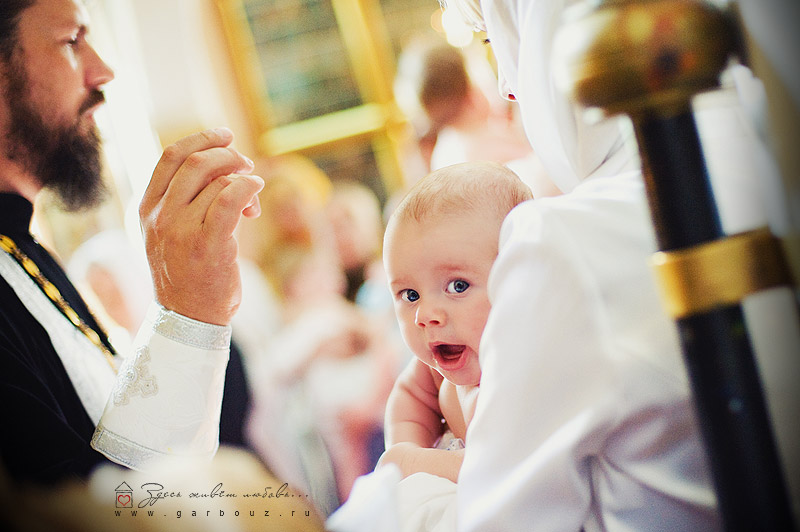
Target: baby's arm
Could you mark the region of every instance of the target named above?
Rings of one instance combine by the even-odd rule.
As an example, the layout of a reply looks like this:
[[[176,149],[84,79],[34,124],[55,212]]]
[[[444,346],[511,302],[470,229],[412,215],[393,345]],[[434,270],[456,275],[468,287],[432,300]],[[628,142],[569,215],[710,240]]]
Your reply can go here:
[[[456,482],[463,459],[463,450],[455,451],[448,451],[431,448],[442,434],[443,427],[438,395],[442,379],[440,375],[415,358],[398,378],[388,400],[386,418],[386,450],[379,462],[379,466],[388,463],[396,463],[404,477],[417,472],[425,472],[444,477]]]
[[[385,432],[386,448],[401,442],[410,442],[422,447],[431,447],[443,432],[442,415],[439,405],[438,393],[442,378],[436,379],[433,370],[419,360],[414,358],[398,377],[388,399],[385,422]]]

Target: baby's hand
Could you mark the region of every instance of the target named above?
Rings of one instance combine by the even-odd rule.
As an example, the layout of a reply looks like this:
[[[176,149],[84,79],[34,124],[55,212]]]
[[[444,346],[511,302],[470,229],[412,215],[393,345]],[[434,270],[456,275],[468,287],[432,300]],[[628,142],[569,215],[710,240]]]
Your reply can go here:
[[[377,463],[376,469],[390,463],[395,464],[400,470],[403,477],[404,478],[418,471],[409,469],[415,461],[413,458],[414,454],[423,449],[419,446],[409,442],[401,442],[391,446],[382,454]]]
[[[464,450],[447,451],[438,449],[424,448],[409,442],[400,442],[392,446],[383,453],[378,462],[377,468],[389,463],[394,463],[399,468],[403,478],[407,477],[415,473],[423,472],[443,477],[456,482],[463,460]]]

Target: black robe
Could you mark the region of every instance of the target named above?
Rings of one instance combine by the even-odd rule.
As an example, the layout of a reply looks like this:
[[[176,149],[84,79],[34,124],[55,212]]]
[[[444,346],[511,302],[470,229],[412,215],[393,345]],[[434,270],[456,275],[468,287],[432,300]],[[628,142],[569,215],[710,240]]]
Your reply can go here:
[[[71,477],[85,477],[94,466],[106,459],[88,445],[95,427],[82,404],[44,327],[31,314],[4,278],[0,277],[0,406],[0,424],[3,428],[0,443],[2,465],[15,480],[48,483]],[[34,261],[46,278],[56,286],[69,304],[87,324],[97,329],[94,318],[58,263],[28,232],[34,207],[26,199],[14,194],[0,194],[0,233],[10,237],[24,253]]]
[[[69,478],[85,478],[95,466],[107,459],[92,449],[89,444],[95,428],[68,376],[59,356],[56,352],[44,327],[30,313],[7,282],[0,275],[0,428],[0,463],[14,480],[48,484]],[[18,195],[0,193],[0,233],[10,237],[24,253],[34,261],[47,279],[55,285],[69,304],[88,325],[98,330],[95,319],[59,264],[29,233],[33,209],[31,203]],[[249,401],[249,396],[238,350],[233,347],[226,377],[220,443],[243,444],[242,427]]]

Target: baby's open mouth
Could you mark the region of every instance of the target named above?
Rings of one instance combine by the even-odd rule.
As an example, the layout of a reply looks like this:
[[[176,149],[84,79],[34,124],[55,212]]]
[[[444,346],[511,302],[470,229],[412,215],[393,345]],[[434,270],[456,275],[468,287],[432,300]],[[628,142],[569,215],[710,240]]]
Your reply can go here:
[[[459,363],[460,359],[466,348],[466,345],[440,344],[433,346],[433,352],[440,365],[444,369],[448,369],[448,367]]]

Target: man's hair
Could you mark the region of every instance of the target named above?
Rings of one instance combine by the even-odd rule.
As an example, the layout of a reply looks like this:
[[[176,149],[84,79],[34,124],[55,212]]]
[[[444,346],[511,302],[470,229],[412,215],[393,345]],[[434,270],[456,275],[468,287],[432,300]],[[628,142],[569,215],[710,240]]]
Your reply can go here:
[[[22,12],[34,4],[37,0],[3,0],[0,3],[0,60],[7,63],[10,59],[17,43],[17,29],[20,17]]]
[[[479,209],[493,209],[500,218],[505,217],[516,205],[533,198],[529,187],[512,171],[504,165],[487,161],[477,161],[451,165],[432,172],[416,183],[398,205],[391,217],[397,219],[412,219],[419,222],[430,214],[455,213]]]

